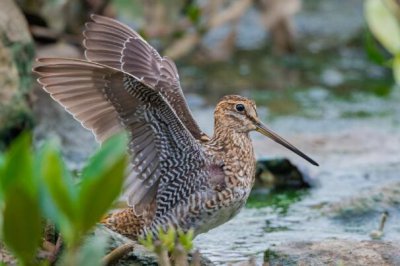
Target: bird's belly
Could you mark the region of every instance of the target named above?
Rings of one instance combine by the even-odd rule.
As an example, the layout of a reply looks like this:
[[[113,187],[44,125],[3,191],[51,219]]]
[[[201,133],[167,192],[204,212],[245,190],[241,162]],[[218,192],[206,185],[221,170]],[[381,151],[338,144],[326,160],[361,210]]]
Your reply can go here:
[[[203,222],[199,223],[201,224],[196,230],[196,235],[199,234],[207,232],[212,229],[218,226],[223,224],[231,219],[239,212],[241,208],[244,204],[244,202],[242,203],[233,205],[219,210],[210,215],[208,215],[204,218]]]
[[[216,210],[206,214],[201,217],[201,221],[196,229],[196,235],[199,234],[204,233],[218,226],[223,224],[233,218],[240,210],[244,206],[247,197],[241,197],[237,198],[231,202],[226,206],[222,206]]]

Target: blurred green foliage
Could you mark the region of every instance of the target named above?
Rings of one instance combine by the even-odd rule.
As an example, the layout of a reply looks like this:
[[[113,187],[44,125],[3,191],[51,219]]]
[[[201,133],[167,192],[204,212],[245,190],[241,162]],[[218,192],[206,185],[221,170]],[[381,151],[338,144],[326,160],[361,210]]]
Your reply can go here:
[[[104,249],[104,240],[86,240],[86,236],[106,212],[118,196],[122,187],[127,160],[125,148],[126,144],[125,136],[118,135],[107,140],[90,160],[84,170],[78,183],[66,168],[56,143],[49,141],[38,151],[33,151],[31,138],[29,134],[24,134],[13,143],[5,154],[0,155],[0,194],[1,228],[0,233],[1,239],[12,253],[18,260],[21,265],[35,265],[39,262],[36,260],[45,228],[45,221],[56,225],[66,244],[61,265],[99,265]]]
[[[192,250],[193,246],[194,231],[190,230],[186,233],[181,230],[177,230],[170,226],[166,231],[159,227],[158,234],[158,239],[153,238],[152,234],[148,234],[146,237],[139,240],[141,244],[151,251],[156,253],[159,265],[163,265],[166,266],[171,265],[171,260],[174,262],[173,265],[188,265],[188,252]],[[195,254],[191,265],[197,265],[200,259],[195,257],[200,255]],[[172,254],[171,258],[168,254]]]
[[[364,9],[366,20],[371,31],[374,36],[387,51],[392,54],[393,58],[389,63],[393,70],[394,77],[397,84],[400,84],[400,4],[394,0],[367,0],[365,3]],[[367,50],[370,58],[379,63],[384,63],[385,60],[380,56],[376,49],[372,46],[370,40],[367,44]]]
[[[1,187],[3,204],[3,224],[2,237],[7,246],[11,249],[22,264],[27,265],[31,264],[35,256],[37,247],[40,241],[42,228],[41,221],[41,213],[38,192],[38,186],[37,177],[34,171],[34,158],[30,148],[30,137],[24,134],[19,140],[14,143],[6,155],[2,171],[1,182]]]

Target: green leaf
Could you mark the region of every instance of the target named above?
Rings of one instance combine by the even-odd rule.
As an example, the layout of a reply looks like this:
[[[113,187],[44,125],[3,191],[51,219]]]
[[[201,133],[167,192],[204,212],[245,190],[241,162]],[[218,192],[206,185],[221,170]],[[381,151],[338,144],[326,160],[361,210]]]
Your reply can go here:
[[[22,182],[9,187],[5,197],[5,206],[3,219],[3,236],[5,244],[9,247],[18,258],[26,264],[30,264],[35,257],[38,245],[40,241],[42,232],[41,219],[41,214],[37,197],[31,194]]]
[[[31,149],[31,138],[29,134],[25,133],[18,137],[11,145],[8,151],[6,152],[3,164],[3,169],[2,174],[0,177],[0,189],[2,189],[4,194],[7,190],[9,185],[17,181],[20,182],[25,183],[27,189],[28,189],[32,192],[37,189],[37,183],[33,175],[33,161]]]
[[[199,6],[195,4],[192,4],[188,6],[185,11],[186,12],[186,16],[189,18],[192,23],[197,24],[200,22],[201,14],[201,10]]]
[[[112,137],[102,144],[100,148],[89,160],[87,166],[83,169],[82,174],[82,182],[85,182],[90,179],[97,179],[97,176],[103,172],[107,169],[119,159],[116,157],[125,157],[126,155],[127,143],[127,139],[125,134],[117,134]]]
[[[171,252],[175,249],[176,232],[175,228],[169,226],[166,232],[161,228],[159,228],[159,234],[158,236],[161,242],[163,247],[164,247],[170,252]]]
[[[393,72],[395,80],[398,85],[400,85],[400,53],[396,55],[393,61]]]
[[[4,200],[3,202],[4,196],[4,194],[2,188],[2,184],[1,180],[3,177],[4,168],[5,162],[4,155],[2,154],[0,154],[0,213],[2,213],[4,205]],[[0,228],[2,228],[3,222],[3,215],[0,215]],[[2,230],[0,230],[0,240],[2,237]]]
[[[0,153],[0,170],[2,170],[5,163],[4,154]]]
[[[117,135],[105,142],[101,148],[92,158],[89,164],[84,170],[82,174],[82,180],[79,195],[80,230],[83,234],[96,224],[111,206],[114,200],[117,198],[121,191],[125,173],[127,160],[126,147],[126,137],[123,135]]]
[[[195,230],[191,229],[186,233],[185,234],[182,230],[178,230],[178,238],[179,242],[183,247],[185,250],[185,251],[189,252],[193,247],[193,243],[194,231]]]
[[[4,155],[2,154],[0,154],[0,208],[1,210],[3,195],[3,191],[2,186],[3,188],[3,183],[2,181],[4,173],[5,163]],[[0,218],[1,220],[1,216]]]
[[[145,238],[143,237],[139,238],[139,243],[145,247],[149,250],[154,252],[155,248],[154,244],[154,240],[152,234],[147,234]]]
[[[399,22],[394,14],[390,9],[388,5],[389,1],[383,0],[366,0],[364,8],[365,16],[368,24],[371,30],[374,35],[389,52],[396,54],[400,52],[400,26]]]
[[[49,142],[41,149],[39,163],[40,175],[46,188],[41,192],[42,200],[42,205],[47,214],[59,227],[63,236],[67,242],[72,242],[75,230],[74,226],[77,222],[77,188],[74,186],[72,178],[69,172],[67,171],[57,146],[54,142]]]
[[[364,44],[365,50],[369,60],[370,60],[375,63],[380,65],[384,65],[387,61],[387,60],[380,49],[379,48],[376,41],[369,30],[365,30]]]
[[[2,215],[2,232],[5,243],[23,263],[29,263],[34,259],[41,236],[42,229],[41,222],[41,214],[38,197],[38,182],[33,167],[33,155],[31,149],[31,139],[29,134],[23,134],[15,140],[10,147],[5,156],[2,167],[1,182],[1,188],[3,196],[4,209]]]

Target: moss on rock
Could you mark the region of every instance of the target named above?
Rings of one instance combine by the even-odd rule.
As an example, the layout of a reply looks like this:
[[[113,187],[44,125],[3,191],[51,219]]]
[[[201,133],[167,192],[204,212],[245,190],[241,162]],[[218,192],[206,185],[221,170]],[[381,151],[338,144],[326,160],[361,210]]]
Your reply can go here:
[[[4,148],[15,137],[24,130],[32,128],[33,124],[33,120],[30,108],[27,101],[29,92],[32,86],[32,81],[31,70],[34,57],[34,44],[29,32],[27,23],[23,15],[16,5],[13,0],[3,0],[0,12],[0,107],[0,149]]]

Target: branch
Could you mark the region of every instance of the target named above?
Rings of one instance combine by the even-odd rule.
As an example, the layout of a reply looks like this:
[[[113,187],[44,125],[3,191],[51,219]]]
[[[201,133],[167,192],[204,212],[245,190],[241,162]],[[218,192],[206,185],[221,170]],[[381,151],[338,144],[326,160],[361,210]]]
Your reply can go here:
[[[236,20],[242,16],[246,11],[253,1],[251,0],[238,0],[223,11],[219,13],[215,14],[215,16],[211,17],[207,24],[208,29],[209,28],[214,28],[222,25],[229,22]]]
[[[109,265],[117,261],[127,254],[132,251],[134,247],[134,243],[127,243],[116,248],[110,252],[110,253],[103,257],[102,262],[103,265]]]

